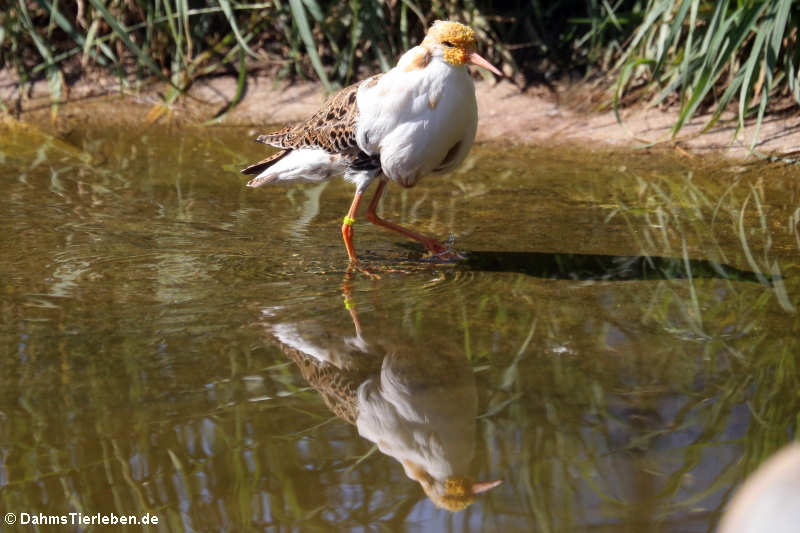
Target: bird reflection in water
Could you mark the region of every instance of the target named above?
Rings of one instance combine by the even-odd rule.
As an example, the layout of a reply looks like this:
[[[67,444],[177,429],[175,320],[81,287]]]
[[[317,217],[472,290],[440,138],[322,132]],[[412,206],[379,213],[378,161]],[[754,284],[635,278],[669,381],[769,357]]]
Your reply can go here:
[[[315,319],[292,322],[278,322],[275,310],[266,311],[264,325],[285,354],[297,365],[306,381],[320,394],[331,411],[338,417],[356,426],[360,435],[376,444],[379,450],[402,464],[406,475],[420,484],[429,498],[439,507],[452,511],[462,510],[474,502],[476,496],[499,485],[501,481],[478,482],[469,474],[475,446],[477,394],[474,376],[466,357],[449,354],[425,353],[417,347],[395,343],[390,353],[377,342],[367,342],[353,300],[348,276],[342,286],[345,304],[355,327],[355,336],[336,336]]]

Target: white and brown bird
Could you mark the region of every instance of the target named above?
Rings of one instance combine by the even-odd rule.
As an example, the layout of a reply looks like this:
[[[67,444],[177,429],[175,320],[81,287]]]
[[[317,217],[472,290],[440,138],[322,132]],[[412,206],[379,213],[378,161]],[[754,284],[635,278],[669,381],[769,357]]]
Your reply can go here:
[[[412,187],[425,175],[451,171],[465,159],[474,141],[477,125],[477,108],[474,85],[466,67],[467,63],[483,67],[500,76],[500,72],[477,53],[475,32],[467,26],[452,21],[435,21],[420,44],[407,51],[391,71],[376,75],[341,90],[307,121],[257,138],[257,142],[277,147],[280,151],[242,170],[244,174],[257,175],[246,184],[253,188],[270,183],[319,182],[340,175],[357,186],[356,193],[342,225],[342,233],[350,262],[358,263],[353,243],[353,225],[363,193],[376,177],[380,177],[378,187],[367,209],[366,218],[371,222],[398,232],[423,244],[426,249],[437,255],[448,255],[448,249],[437,240],[420,234],[378,217],[375,211],[388,179],[406,187]]]

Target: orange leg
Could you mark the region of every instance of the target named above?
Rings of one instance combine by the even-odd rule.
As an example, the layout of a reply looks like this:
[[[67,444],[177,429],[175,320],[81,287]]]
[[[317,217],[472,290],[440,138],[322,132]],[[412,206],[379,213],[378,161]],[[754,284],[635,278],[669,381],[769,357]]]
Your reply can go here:
[[[355,217],[362,198],[363,193],[359,192],[356,192],[347,215],[344,219],[341,230],[343,238],[351,265],[352,264],[357,264],[357,258],[352,240],[353,236],[353,224],[355,221]]]
[[[366,212],[366,218],[372,223],[400,233],[423,244],[424,247],[435,255],[439,255],[448,252],[447,248],[437,240],[420,234],[400,226],[394,223],[378,217],[375,211],[387,182],[385,180],[381,180]]]

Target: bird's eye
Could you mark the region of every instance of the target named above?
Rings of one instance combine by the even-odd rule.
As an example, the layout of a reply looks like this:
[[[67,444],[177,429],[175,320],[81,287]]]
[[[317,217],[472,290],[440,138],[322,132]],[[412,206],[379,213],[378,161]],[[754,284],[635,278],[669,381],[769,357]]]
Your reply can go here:
[[[454,44],[449,41],[444,41],[441,43],[445,46],[450,47],[454,47]]]

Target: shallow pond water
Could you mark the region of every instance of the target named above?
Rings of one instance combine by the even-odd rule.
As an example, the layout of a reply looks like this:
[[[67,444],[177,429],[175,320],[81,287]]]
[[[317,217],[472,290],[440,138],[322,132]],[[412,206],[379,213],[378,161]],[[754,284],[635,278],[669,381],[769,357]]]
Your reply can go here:
[[[711,531],[735,488],[766,457],[799,435],[800,170],[780,165],[673,158],[645,152],[623,154],[563,148],[476,146],[464,167],[446,178],[428,179],[410,191],[391,185],[379,211],[385,217],[452,242],[466,260],[452,264],[426,262],[419,247],[360,218],[355,225],[355,247],[375,277],[348,271],[339,228],[353,189],[340,180],[316,186],[246,189],[237,169],[265,154],[246,128],[109,127],[70,131],[57,138],[31,127],[10,124],[0,134],[0,219],[3,253],[0,262],[0,511],[32,515],[105,514],[158,516],[152,531],[354,530],[467,531]],[[503,483],[471,498],[472,484],[496,480]]]

